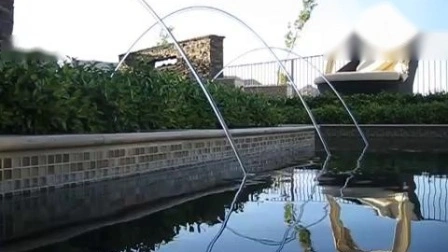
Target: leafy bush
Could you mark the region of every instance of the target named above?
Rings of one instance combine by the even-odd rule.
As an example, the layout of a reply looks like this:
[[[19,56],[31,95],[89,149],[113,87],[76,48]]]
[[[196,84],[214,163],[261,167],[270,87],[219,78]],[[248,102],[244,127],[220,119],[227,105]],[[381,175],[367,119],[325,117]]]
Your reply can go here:
[[[101,70],[93,66],[59,65],[53,61],[44,62],[28,59],[23,61],[3,60],[0,64],[0,134],[45,134],[70,133],[125,132],[145,131],[161,129],[200,128],[216,128],[218,124],[206,99],[198,85],[173,73],[148,70],[143,61],[129,69],[117,73],[111,78],[112,70]],[[206,84],[214,97],[228,124],[232,127],[252,127],[273,126],[281,123],[280,114],[276,107],[270,105],[265,97],[247,94],[240,90],[216,84]]]
[[[421,95],[410,95],[387,93],[375,95],[369,95],[363,94],[347,96],[343,98],[359,123],[364,124],[444,124],[448,123],[448,94],[433,94],[425,96]],[[351,119],[336,96],[332,95],[327,95],[305,99],[312,110],[317,122],[321,124],[340,124],[351,123]],[[277,99],[276,106],[283,108],[284,118],[285,122],[290,123],[311,123],[305,112],[301,109],[302,105],[299,99],[295,98],[291,99]]]
[[[93,66],[59,65],[53,60],[42,60],[31,57],[22,57],[20,61],[3,58],[0,64],[0,134],[40,134],[138,132],[162,129],[192,129],[217,128],[219,125],[202,91],[197,84],[174,73],[153,71],[142,61],[131,68],[118,72],[111,78],[112,70],[101,70]],[[298,98],[270,98],[264,95],[250,94],[236,88],[208,82],[207,87],[215,99],[220,110],[231,128],[275,126],[281,124],[309,124],[310,120]],[[448,94],[436,94],[427,96],[415,95],[381,94],[379,95],[352,95],[344,98],[360,123],[370,124],[381,123],[408,123],[439,124],[448,123]],[[351,123],[350,119],[337,99],[330,95],[306,99],[315,116],[318,123]]]

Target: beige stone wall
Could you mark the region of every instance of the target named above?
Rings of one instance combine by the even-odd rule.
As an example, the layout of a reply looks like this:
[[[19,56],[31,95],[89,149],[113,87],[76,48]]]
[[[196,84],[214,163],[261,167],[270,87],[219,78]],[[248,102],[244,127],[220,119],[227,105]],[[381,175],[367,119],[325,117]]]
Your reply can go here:
[[[179,43],[192,63],[196,70],[202,78],[211,78],[223,68],[223,43],[224,37],[215,35],[209,35],[207,36],[195,38],[179,42]],[[190,71],[174,44],[167,44],[169,45],[164,45],[141,50],[134,52],[129,55],[129,59],[136,56],[144,56],[154,60],[161,59],[174,58],[178,61],[173,65],[169,65],[160,69],[173,70],[186,76],[190,76]],[[123,55],[119,55],[120,59],[124,56]]]

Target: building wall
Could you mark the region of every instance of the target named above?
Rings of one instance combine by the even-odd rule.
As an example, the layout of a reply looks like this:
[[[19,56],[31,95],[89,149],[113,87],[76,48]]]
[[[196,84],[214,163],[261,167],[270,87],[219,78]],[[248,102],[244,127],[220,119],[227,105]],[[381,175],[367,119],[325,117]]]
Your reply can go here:
[[[0,0],[0,8],[1,6],[0,13],[0,50],[5,49],[9,49],[7,48],[11,46],[11,40],[10,36],[11,36],[13,32],[14,22],[14,0]]]
[[[288,85],[266,85],[262,86],[245,86],[243,90],[249,93],[254,93],[263,94],[274,97],[293,97],[295,93],[292,87]]]
[[[199,37],[183,41],[179,41],[180,46],[182,47],[195,69],[202,78],[211,78],[223,68],[223,45],[224,37],[215,35],[209,35],[207,36]],[[146,56],[151,60],[172,59],[174,58],[178,60],[175,64],[160,68],[162,69],[173,70],[183,75],[190,76],[190,70],[174,45],[175,44],[168,44],[145,49],[131,53],[128,58],[132,58],[138,56]],[[120,55],[120,59],[125,55]]]
[[[225,77],[216,79],[216,82],[225,85],[234,86],[232,87],[240,88],[244,91],[250,93],[258,94],[262,94],[273,97],[292,97],[296,96],[296,94],[292,87],[289,85],[246,85],[244,80],[237,77]]]

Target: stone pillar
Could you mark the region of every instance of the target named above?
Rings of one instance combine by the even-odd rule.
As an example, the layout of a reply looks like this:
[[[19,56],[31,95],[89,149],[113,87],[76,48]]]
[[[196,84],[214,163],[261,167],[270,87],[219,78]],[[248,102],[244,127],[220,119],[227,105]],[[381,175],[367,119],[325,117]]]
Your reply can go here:
[[[210,78],[212,78],[224,67],[223,54],[223,42],[225,37],[221,36],[212,35],[208,38],[210,38]],[[223,76],[222,72],[219,76],[219,78],[223,77]]]
[[[14,20],[14,0],[0,0],[0,50],[7,48],[10,48],[11,44],[11,38],[13,30]]]

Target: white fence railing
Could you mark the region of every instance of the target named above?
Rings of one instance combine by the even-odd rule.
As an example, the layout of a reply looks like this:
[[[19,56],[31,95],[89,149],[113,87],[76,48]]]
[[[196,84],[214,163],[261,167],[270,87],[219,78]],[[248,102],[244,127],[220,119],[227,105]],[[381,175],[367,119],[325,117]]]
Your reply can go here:
[[[448,60],[420,60],[418,66],[414,83],[414,93],[424,94],[428,94],[440,92],[448,92]],[[235,76],[240,78],[246,80],[246,85],[274,85],[278,84],[278,72],[279,68],[276,61],[255,63],[228,66],[224,71],[224,76]],[[303,59],[295,58],[282,61],[291,76],[300,89],[308,85],[315,86],[314,79],[320,76],[324,69],[327,61],[322,54],[317,56],[310,56]],[[340,60],[336,62],[336,70],[349,62],[345,60]]]

